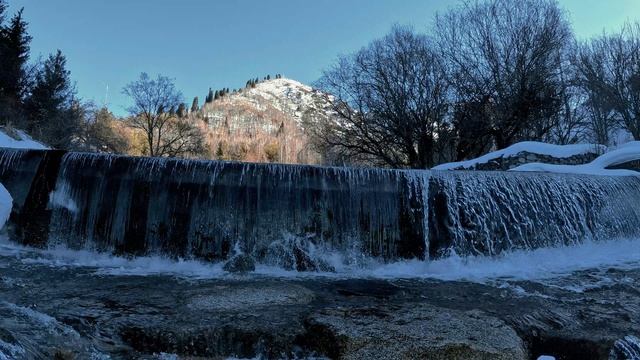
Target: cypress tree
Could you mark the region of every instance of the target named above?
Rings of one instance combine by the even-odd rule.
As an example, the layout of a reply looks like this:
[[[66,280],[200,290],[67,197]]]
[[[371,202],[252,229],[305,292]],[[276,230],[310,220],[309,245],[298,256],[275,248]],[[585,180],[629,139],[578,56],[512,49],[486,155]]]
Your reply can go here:
[[[214,98],[214,93],[212,89],[210,88],[209,87],[209,91],[208,93],[206,102],[209,103],[213,102]]]
[[[196,97],[194,97],[191,108],[191,112],[194,113],[196,113],[199,109],[199,100],[197,95]]]
[[[220,98],[220,94],[218,90],[215,91],[214,99],[217,100]]]
[[[224,152],[222,147],[222,143],[218,143],[217,149],[216,152],[216,158],[219,160],[223,160],[224,158]]]

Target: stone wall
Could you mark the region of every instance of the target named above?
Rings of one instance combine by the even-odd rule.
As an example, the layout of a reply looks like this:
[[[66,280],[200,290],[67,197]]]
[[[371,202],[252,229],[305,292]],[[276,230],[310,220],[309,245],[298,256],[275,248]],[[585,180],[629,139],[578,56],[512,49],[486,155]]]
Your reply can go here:
[[[540,163],[564,165],[577,165],[589,163],[599,156],[597,153],[592,153],[580,154],[569,157],[559,158],[547,155],[525,152],[521,152],[512,156],[493,159],[485,163],[479,163],[472,167],[465,168],[463,167],[456,168],[455,170],[472,170],[495,171],[497,170],[504,171],[529,163]]]

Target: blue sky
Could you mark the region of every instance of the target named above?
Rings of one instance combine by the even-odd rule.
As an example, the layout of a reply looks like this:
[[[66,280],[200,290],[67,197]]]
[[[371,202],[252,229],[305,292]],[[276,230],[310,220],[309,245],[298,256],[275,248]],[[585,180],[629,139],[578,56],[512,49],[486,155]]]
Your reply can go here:
[[[457,4],[456,0],[171,0],[7,0],[11,11],[24,7],[32,38],[32,58],[43,57],[59,48],[68,58],[68,65],[81,97],[103,105],[106,97],[109,107],[116,113],[123,114],[128,101],[120,92],[123,86],[135,79],[142,70],[153,75],[159,73],[173,78],[189,103],[196,94],[202,100],[209,88],[240,88],[248,78],[277,73],[307,83],[315,81],[323,69],[332,63],[337,55],[355,51],[374,39],[383,35],[396,23],[413,25],[417,30],[427,30],[431,24],[434,14]],[[585,38],[601,33],[603,29],[616,30],[625,21],[640,18],[640,0],[560,0],[560,4],[569,12],[577,37]]]

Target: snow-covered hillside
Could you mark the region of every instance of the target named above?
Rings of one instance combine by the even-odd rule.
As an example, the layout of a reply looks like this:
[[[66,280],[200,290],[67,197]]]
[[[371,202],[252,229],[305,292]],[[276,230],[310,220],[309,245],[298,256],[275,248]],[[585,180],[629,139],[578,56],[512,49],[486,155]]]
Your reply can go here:
[[[309,145],[308,129],[311,124],[335,117],[332,104],[333,99],[330,95],[294,80],[285,78],[260,81],[252,87],[248,87],[225,95],[203,106],[201,115],[209,127],[213,154],[223,145],[228,148],[231,143],[243,142],[240,146],[247,155],[243,158],[231,157],[235,160],[264,161],[261,157],[265,146],[272,146],[278,148],[278,158],[274,161],[290,163],[317,163],[321,161],[319,154],[315,154]],[[227,152],[240,150],[228,149]]]
[[[277,131],[278,127],[273,125],[276,115],[284,115],[293,120],[299,127],[304,128],[304,123],[315,116],[332,116],[332,96],[294,80],[283,78],[261,81],[255,87],[242,89],[241,91],[232,93],[205,106],[203,110],[203,117],[209,121],[210,126],[215,126],[226,119],[230,122],[230,126],[242,126],[242,124],[255,124],[257,120],[261,126],[272,131]],[[229,106],[236,107],[239,111],[229,114]]]

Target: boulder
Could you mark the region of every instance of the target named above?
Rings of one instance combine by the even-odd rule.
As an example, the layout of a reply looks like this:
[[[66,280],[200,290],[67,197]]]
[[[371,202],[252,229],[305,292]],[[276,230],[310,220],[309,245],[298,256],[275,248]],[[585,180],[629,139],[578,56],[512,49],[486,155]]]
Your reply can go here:
[[[223,270],[232,273],[244,273],[251,272],[255,271],[255,264],[254,260],[251,256],[244,254],[237,254],[227,261],[223,267]]]

